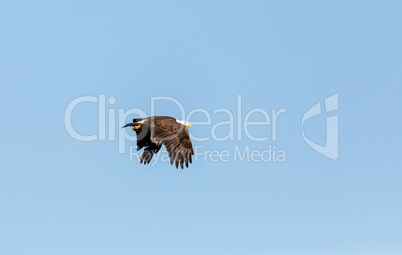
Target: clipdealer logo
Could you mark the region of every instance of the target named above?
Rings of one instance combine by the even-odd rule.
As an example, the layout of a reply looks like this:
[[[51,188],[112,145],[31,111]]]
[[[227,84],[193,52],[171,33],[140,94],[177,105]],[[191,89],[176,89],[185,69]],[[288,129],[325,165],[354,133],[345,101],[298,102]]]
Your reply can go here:
[[[306,137],[304,130],[304,125],[307,120],[316,116],[326,113],[333,112],[338,110],[338,94],[335,94],[325,99],[325,110],[326,111],[322,112],[321,107],[321,103],[316,104],[307,111],[304,115],[302,119],[302,136],[305,142],[312,148],[319,153],[333,160],[337,160],[339,152],[339,132],[338,115],[334,115],[326,117],[326,141],[324,146],[315,143]]]
[[[68,134],[76,140],[85,142],[106,140],[113,141],[118,140],[118,153],[122,154],[126,153],[126,142],[130,140],[129,153],[130,161],[139,160],[140,155],[137,151],[135,144],[136,138],[134,134],[127,133],[125,129],[118,128],[134,118],[142,118],[157,115],[157,104],[162,102],[172,104],[178,107],[180,114],[180,119],[191,123],[193,127],[202,126],[210,126],[210,132],[208,136],[199,137],[194,135],[195,131],[190,133],[195,151],[195,160],[229,162],[227,161],[242,162],[286,162],[286,151],[269,142],[276,142],[278,135],[278,122],[286,112],[285,108],[267,110],[260,108],[256,108],[245,111],[242,106],[242,95],[237,95],[237,106],[235,110],[223,108],[216,109],[211,112],[199,107],[187,112],[184,107],[177,99],[170,97],[150,97],[150,115],[146,114],[145,110],[139,108],[123,109],[116,109],[111,107],[117,102],[116,98],[112,96],[107,99],[105,93],[97,96],[81,96],[71,101],[66,108],[64,116],[65,127]],[[336,161],[338,157],[338,115],[327,117],[326,138],[326,146],[321,146],[306,137],[304,125],[307,120],[321,114],[321,104],[317,103],[304,114],[301,125],[302,137],[307,144],[316,151],[325,156]],[[92,103],[98,105],[98,134],[81,134],[74,129],[72,121],[73,110],[79,105],[85,103]],[[265,150],[252,150],[249,145],[241,147],[237,145],[220,150],[209,150],[195,142],[203,142],[211,140],[219,142],[232,141],[240,141],[245,138],[254,142],[263,142],[268,143]],[[338,93],[325,99],[325,112],[331,112],[338,109]],[[264,136],[253,134],[249,129],[253,127],[266,126],[268,132],[264,132]],[[169,161],[169,157],[162,152],[154,156],[154,165],[159,161]],[[228,131],[225,136],[218,136],[217,127],[226,126]],[[216,122],[212,121],[217,114],[223,114],[227,115],[227,120]],[[192,121],[194,114],[201,114],[206,121]],[[264,121],[253,121],[249,120],[256,115],[263,116]]]

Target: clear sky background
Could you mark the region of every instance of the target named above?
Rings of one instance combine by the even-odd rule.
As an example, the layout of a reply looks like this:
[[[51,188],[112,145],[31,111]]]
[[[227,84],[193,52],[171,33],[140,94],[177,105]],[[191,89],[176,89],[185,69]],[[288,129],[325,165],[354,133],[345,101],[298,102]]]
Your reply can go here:
[[[88,254],[209,254],[402,254],[402,163],[401,159],[402,5],[399,1],[72,1],[3,1],[0,5],[0,78],[1,90],[0,233],[0,255]],[[178,170],[164,161],[149,167],[129,160],[129,154],[118,154],[118,140],[83,142],[73,139],[64,128],[65,107],[75,98],[100,94],[116,98],[116,104],[106,106],[108,110],[139,108],[150,115],[151,96],[167,96],[179,100],[187,113],[199,107],[211,113],[213,123],[228,119],[225,114],[213,114],[214,109],[224,108],[233,112],[237,123],[237,96],[242,96],[242,119],[250,109],[287,109],[278,119],[276,141],[254,142],[243,135],[241,140],[194,142],[194,146],[203,146],[207,150],[234,150],[235,146],[261,151],[272,145],[286,152],[286,162],[216,162],[199,160],[184,170]],[[339,96],[339,111],[330,114],[339,116],[339,159],[334,161],[316,152],[305,143],[301,134],[301,118],[309,108],[337,92]],[[96,134],[98,127],[97,103],[84,103],[73,111],[73,127],[82,134]],[[316,143],[325,144],[325,121],[327,114],[310,119],[305,127],[307,136]],[[180,118],[178,108],[170,102],[158,102],[154,113]],[[211,133],[211,126],[194,126],[189,131],[196,136],[205,136]],[[258,137],[269,135],[272,129],[266,126],[249,128]],[[220,137],[228,133],[228,125],[216,129]],[[205,121],[205,115],[194,114],[191,121]],[[252,119],[263,120],[262,115],[255,114]],[[126,150],[135,142],[126,142]]]

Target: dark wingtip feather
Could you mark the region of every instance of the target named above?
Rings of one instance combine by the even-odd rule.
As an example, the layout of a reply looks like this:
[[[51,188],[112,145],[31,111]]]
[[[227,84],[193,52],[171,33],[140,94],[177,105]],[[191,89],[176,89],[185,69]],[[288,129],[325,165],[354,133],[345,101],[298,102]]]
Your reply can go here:
[[[121,128],[129,127],[130,126],[134,126],[134,123],[128,123],[123,126]]]

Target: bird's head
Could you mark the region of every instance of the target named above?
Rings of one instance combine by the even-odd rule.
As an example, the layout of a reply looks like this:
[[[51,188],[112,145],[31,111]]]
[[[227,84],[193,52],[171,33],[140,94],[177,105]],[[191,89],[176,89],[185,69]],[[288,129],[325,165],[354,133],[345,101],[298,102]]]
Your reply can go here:
[[[188,127],[191,127],[192,126],[189,122],[185,121],[176,120],[178,121],[176,122],[180,122],[179,123],[184,125]]]

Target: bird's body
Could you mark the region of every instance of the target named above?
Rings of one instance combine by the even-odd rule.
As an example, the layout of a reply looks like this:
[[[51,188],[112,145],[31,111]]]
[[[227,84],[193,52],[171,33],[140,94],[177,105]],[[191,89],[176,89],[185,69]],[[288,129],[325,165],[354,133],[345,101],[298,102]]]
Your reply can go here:
[[[140,163],[149,164],[154,154],[158,152],[164,144],[169,154],[171,164],[175,163],[177,169],[180,163],[182,169],[184,165],[188,168],[188,162],[192,163],[192,155],[194,154],[188,128],[192,126],[189,123],[184,121],[180,121],[168,116],[152,116],[152,117],[137,119],[133,119],[133,122],[127,124],[122,128],[130,126],[137,135],[137,151],[144,148],[144,152],[141,156]]]

